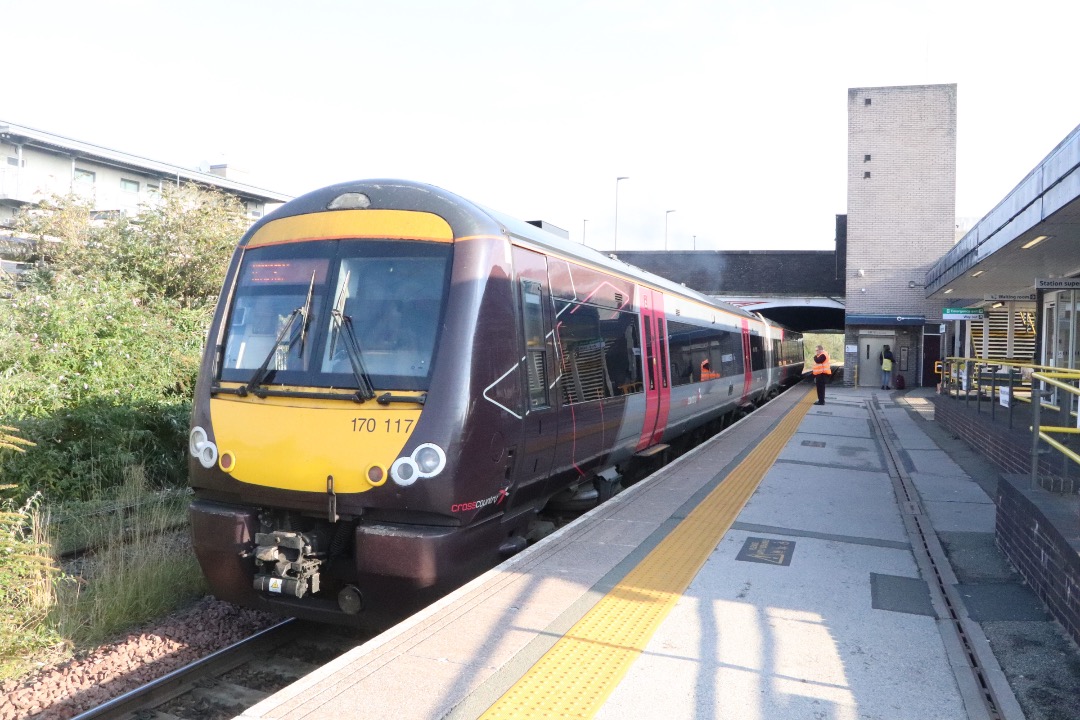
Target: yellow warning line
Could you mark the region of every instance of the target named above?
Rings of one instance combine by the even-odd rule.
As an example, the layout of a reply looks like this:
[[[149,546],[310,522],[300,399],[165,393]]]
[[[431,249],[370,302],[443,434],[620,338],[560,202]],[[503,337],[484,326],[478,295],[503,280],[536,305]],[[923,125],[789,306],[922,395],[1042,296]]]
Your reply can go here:
[[[814,394],[811,389],[782,421],[692,512],[573,627],[536,664],[480,717],[484,719],[509,718],[591,718],[598,712],[732,524],[806,414]]]

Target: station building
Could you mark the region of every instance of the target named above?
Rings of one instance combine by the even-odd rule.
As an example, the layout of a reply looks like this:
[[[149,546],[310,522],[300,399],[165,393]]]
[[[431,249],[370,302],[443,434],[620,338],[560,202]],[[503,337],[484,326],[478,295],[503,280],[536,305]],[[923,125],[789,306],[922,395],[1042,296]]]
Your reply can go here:
[[[887,344],[893,352],[896,377],[903,376],[907,384],[934,384],[933,362],[940,357],[942,302],[925,296],[925,273],[955,242],[957,87],[952,84],[903,87],[855,88],[848,90],[847,261],[845,271],[845,385],[881,386],[880,354]]]

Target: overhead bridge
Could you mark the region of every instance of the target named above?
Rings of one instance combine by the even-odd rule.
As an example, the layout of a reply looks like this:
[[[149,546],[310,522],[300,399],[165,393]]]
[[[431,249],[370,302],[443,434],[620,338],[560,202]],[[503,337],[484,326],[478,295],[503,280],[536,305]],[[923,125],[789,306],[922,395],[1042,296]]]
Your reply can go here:
[[[741,306],[800,332],[843,332],[845,324],[845,302],[846,234],[838,218],[836,251],[622,251],[614,254],[623,261],[703,293]]]

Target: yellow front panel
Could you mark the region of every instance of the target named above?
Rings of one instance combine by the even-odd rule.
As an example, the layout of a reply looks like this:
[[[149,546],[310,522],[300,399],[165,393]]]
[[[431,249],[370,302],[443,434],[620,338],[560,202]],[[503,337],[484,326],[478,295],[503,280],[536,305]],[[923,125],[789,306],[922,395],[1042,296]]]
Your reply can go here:
[[[327,489],[327,477],[333,475],[336,493],[364,492],[373,486],[368,480],[368,470],[373,464],[382,468],[384,481],[420,418],[421,408],[397,403],[385,406],[371,400],[362,404],[344,401],[309,400],[294,398],[240,398],[229,396],[212,398],[210,406],[211,421],[220,456],[232,455],[234,465],[229,472],[237,481],[282,489],[324,493]]]
[[[252,247],[290,242],[348,238],[373,238],[425,240],[439,242],[452,242],[453,234],[449,224],[440,216],[427,212],[395,210],[336,210],[289,217],[269,222],[262,226],[249,241],[247,246]]]

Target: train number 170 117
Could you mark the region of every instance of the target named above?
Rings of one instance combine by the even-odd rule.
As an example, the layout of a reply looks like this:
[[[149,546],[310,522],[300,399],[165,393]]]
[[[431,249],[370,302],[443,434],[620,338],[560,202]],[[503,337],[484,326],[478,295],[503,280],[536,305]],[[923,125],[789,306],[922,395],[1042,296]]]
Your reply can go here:
[[[414,419],[404,418],[379,420],[375,418],[366,418],[358,417],[352,419],[352,431],[356,432],[373,433],[382,431],[388,433],[409,433],[414,422]]]

